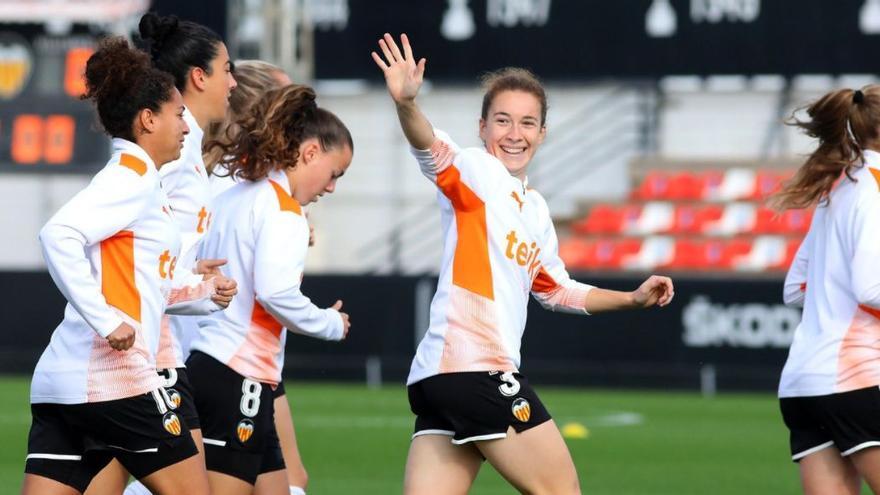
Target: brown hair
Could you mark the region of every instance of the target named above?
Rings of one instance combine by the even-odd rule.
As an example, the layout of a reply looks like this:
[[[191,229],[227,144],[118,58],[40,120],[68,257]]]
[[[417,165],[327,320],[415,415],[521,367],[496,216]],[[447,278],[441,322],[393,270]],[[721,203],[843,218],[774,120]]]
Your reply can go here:
[[[306,140],[316,138],[324,151],[347,145],[353,152],[353,143],[349,130],[334,114],[316,105],[314,90],[308,86],[292,84],[266,92],[260,100],[252,106],[251,111],[235,121],[240,130],[237,138],[227,143],[216,140],[207,143],[206,148],[209,152],[218,147],[225,157],[230,175],[251,181],[257,181],[267,176],[274,168],[294,168],[299,156],[299,147]]]
[[[270,63],[258,60],[244,60],[235,62],[235,78],[238,86],[232,90],[229,99],[229,107],[224,121],[210,124],[206,130],[204,142],[208,143],[214,141],[227,145],[238,139],[240,131],[236,120],[249,113],[253,104],[267,91],[282,86],[277,76],[285,73],[282,69]],[[223,150],[219,147],[214,147],[209,151],[205,147],[204,160],[206,168],[210,174],[219,162],[223,161]]]
[[[488,116],[488,111],[494,99],[499,93],[511,90],[522,91],[534,95],[538,100],[541,106],[540,125],[544,126],[546,121],[547,103],[545,91],[539,79],[528,69],[514,67],[506,67],[486,74],[480,79],[485,92],[482,103],[481,116],[485,120]]]
[[[771,206],[779,210],[805,208],[826,200],[837,179],[843,174],[852,179],[852,171],[862,165],[862,150],[876,144],[880,122],[880,86],[870,85],[861,90],[843,89],[828,93],[805,108],[810,120],[802,121],[792,117],[787,124],[801,128],[808,136],[818,139],[818,145],[789,182],[770,199]]]
[[[131,47],[126,39],[119,37],[110,37],[102,40],[95,51],[87,61],[85,71],[86,92],[81,99],[91,99],[96,106],[101,125],[110,136],[135,141],[133,125],[135,119],[142,110],[148,108],[154,112],[159,112],[161,104],[171,99],[174,88],[173,80],[171,76],[153,67],[149,57],[145,52]]]

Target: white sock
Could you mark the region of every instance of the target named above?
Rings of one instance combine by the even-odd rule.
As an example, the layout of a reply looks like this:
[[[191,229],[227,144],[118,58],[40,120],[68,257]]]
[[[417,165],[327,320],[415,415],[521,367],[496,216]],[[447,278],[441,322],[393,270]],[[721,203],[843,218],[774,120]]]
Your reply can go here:
[[[290,495],[306,495],[306,494],[305,490],[299,487],[295,486],[289,486]]]
[[[125,488],[124,495],[152,495],[152,493],[142,484],[138,481],[134,481]]]

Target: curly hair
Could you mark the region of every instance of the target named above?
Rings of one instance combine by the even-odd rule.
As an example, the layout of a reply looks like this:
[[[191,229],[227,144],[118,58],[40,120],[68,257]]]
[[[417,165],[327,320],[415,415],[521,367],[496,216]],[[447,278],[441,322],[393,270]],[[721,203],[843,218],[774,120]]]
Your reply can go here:
[[[205,150],[209,153],[218,148],[223,156],[230,174],[234,177],[254,181],[264,179],[274,168],[292,168],[296,166],[300,144],[309,139],[316,138],[323,150],[336,149],[347,145],[353,152],[353,143],[349,130],[333,113],[318,107],[315,101],[316,96],[314,90],[308,86],[292,84],[266,92],[247,114],[240,116],[236,123],[239,129],[238,137],[232,136],[227,129],[227,139],[214,139],[206,144]]]
[[[140,111],[147,108],[157,113],[163,103],[170,100],[174,86],[172,76],[153,67],[147,54],[140,50],[132,48],[123,37],[110,37],[102,40],[97,49],[88,60],[85,69],[86,93],[80,98],[92,100],[96,106],[101,125],[110,136],[135,141],[133,126],[134,120]]]

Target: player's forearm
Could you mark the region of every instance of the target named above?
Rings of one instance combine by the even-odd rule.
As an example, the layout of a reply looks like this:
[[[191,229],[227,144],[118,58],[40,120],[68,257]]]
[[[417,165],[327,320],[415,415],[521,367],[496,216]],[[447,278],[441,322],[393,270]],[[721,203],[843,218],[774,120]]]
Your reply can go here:
[[[412,147],[419,150],[425,150],[430,148],[434,140],[433,127],[413,99],[408,101],[396,103],[397,112],[402,129],[406,138]]]
[[[624,292],[598,288],[594,288],[586,295],[585,309],[588,313],[593,314],[603,312],[638,308],[639,307],[634,298],[633,293],[629,292]]]

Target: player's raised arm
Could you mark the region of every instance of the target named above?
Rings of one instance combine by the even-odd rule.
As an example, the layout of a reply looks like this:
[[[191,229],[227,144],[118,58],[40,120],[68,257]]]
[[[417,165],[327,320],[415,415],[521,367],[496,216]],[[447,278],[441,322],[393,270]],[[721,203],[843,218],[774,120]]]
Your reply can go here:
[[[378,42],[382,56],[372,51],[372,56],[376,64],[383,72],[389,93],[396,105],[397,112],[403,132],[411,146],[419,150],[425,150],[430,148],[434,140],[434,136],[432,126],[416,104],[415,99],[422,84],[425,70],[426,59],[422,58],[416,62],[406,33],[401,35],[402,52],[390,34],[386,33]]]

